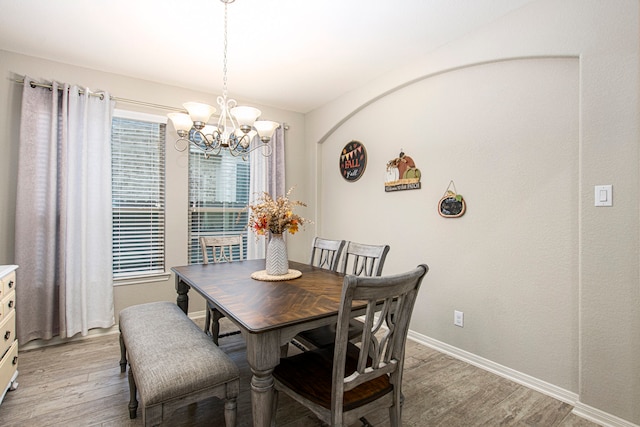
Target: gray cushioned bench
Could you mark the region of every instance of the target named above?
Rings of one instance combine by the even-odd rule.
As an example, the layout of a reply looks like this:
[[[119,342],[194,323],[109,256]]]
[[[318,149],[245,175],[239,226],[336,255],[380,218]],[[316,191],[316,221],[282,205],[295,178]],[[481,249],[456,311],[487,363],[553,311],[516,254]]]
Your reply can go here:
[[[237,408],[237,398],[239,390],[239,370],[232,360],[175,304],[168,302],[156,302],[134,306],[121,310],[119,317],[121,356],[121,372],[125,372],[128,358],[129,368],[130,401],[129,406],[130,418],[135,418],[138,405],[136,390],[142,403],[143,425],[148,426],[160,425],[165,418],[178,408],[214,396],[224,400],[226,427],[235,427]]]

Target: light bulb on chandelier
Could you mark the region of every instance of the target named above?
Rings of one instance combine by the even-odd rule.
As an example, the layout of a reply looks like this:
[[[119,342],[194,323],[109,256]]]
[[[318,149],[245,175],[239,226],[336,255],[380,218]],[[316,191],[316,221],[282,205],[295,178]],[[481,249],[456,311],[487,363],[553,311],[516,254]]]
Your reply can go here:
[[[220,109],[220,115],[216,126],[208,126],[207,124],[212,115],[216,112],[216,108],[207,104],[195,102],[188,102],[183,105],[188,113],[172,113],[168,114],[179,137],[175,144],[175,148],[179,151],[184,151],[191,144],[203,152],[207,158],[211,154],[219,154],[222,149],[226,149],[234,156],[240,156],[245,160],[252,151],[262,148],[262,155],[269,156],[272,152],[272,148],[269,143],[276,129],[280,126],[277,122],[261,120],[257,120],[262,113],[259,109],[247,106],[237,106],[236,100],[227,98],[227,5],[236,0],[219,0],[225,4],[224,17],[224,46],[223,69],[223,95],[217,97],[217,103]],[[261,143],[252,145],[252,141],[257,133]]]

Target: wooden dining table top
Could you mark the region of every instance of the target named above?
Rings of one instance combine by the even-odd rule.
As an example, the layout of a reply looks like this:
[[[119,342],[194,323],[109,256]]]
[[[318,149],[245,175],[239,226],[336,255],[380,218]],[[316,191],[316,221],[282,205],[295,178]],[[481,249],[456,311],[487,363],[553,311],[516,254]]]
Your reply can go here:
[[[337,315],[340,305],[344,274],[289,260],[289,268],[301,271],[302,275],[296,279],[281,281],[263,281],[250,278],[253,272],[264,270],[266,260],[258,259],[224,263],[196,264],[171,268],[182,281],[216,306],[222,313],[238,322],[250,333],[259,333],[294,324],[307,322],[311,320]]]

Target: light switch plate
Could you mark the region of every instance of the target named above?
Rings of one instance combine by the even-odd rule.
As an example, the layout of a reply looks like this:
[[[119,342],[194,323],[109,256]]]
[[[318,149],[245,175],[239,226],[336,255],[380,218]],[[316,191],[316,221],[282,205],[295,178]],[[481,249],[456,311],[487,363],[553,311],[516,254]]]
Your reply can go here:
[[[454,310],[454,325],[461,327],[465,326],[464,325],[464,315],[462,311]]]
[[[612,206],[612,185],[596,185],[594,194],[595,206]]]

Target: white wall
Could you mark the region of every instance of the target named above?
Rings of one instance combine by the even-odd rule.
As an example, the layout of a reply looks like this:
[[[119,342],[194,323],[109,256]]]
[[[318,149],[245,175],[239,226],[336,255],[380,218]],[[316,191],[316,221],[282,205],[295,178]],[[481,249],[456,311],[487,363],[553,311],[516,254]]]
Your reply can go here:
[[[108,91],[112,96],[179,108],[183,102],[195,100],[214,104],[217,94],[206,94],[127,77],[39,59],[0,50],[0,145],[2,152],[0,162],[0,264],[14,264],[14,242],[15,206],[21,95],[22,87],[10,80],[25,75],[45,81],[55,80]],[[179,153],[174,148],[174,131],[168,126],[166,177],[167,205],[166,210],[166,268],[187,264],[187,234],[188,183],[187,152]],[[303,199],[310,184],[308,150],[303,143],[304,127],[304,117],[300,114],[257,105],[263,112],[263,118],[288,123],[289,129],[286,133],[286,173],[288,186],[297,185],[296,194]],[[120,286],[115,287],[115,313],[130,305],[157,300],[175,300],[174,277],[167,280]],[[311,227],[287,240],[292,259],[305,261],[314,231]],[[161,115],[168,111],[147,108],[125,103],[117,103],[116,108],[127,109]],[[204,301],[193,292],[193,296],[190,311],[204,310]],[[307,212],[300,212],[307,217]]]
[[[385,274],[405,271],[424,261],[431,269],[412,322],[412,330],[577,392],[577,298],[577,271],[578,107],[578,64],[576,59],[511,61],[471,67],[425,80],[388,96],[359,112],[328,138],[322,146],[320,234],[367,243],[388,243],[391,247],[385,266]],[[422,173],[421,189],[384,193],[385,164],[402,150],[413,158]],[[370,157],[363,177],[353,184],[344,180],[336,167],[341,149],[353,137],[363,142]],[[451,179],[465,199],[468,213],[458,219],[443,219],[436,208]],[[453,309],[465,312],[465,326],[463,330],[452,325]],[[531,357],[543,345],[551,351]]]
[[[407,269],[421,261],[432,267],[423,287],[411,327],[415,331],[578,395],[577,410],[583,414],[640,424],[640,280],[638,268],[639,88],[639,1],[541,0],[529,4],[481,30],[423,57],[416,44],[416,61],[306,115],[306,142],[318,144],[316,195],[320,234],[362,241],[391,243],[387,273]],[[423,189],[391,194],[383,193],[384,165],[402,149],[414,158],[423,173]],[[347,183],[337,174],[338,151],[351,139],[361,140],[367,148],[369,162],[364,177],[355,183]],[[451,178],[468,203],[468,212],[460,219],[440,219],[435,212],[436,204]],[[594,184],[614,184],[614,207],[594,208]],[[465,312],[465,327],[461,329],[452,325],[454,308]]]

